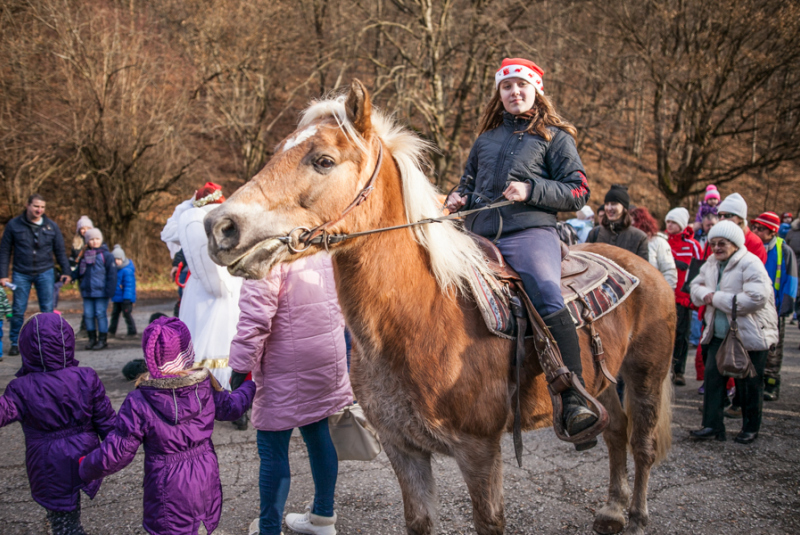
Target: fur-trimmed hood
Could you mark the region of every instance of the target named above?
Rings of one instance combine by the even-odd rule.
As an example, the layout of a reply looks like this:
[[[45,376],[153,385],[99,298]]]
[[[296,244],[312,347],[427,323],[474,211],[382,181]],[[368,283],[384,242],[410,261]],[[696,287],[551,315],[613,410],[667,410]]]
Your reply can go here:
[[[200,414],[204,406],[211,401],[212,388],[209,369],[202,368],[185,376],[153,379],[146,376],[139,382],[138,387],[144,400],[167,422],[176,425],[196,417]]]

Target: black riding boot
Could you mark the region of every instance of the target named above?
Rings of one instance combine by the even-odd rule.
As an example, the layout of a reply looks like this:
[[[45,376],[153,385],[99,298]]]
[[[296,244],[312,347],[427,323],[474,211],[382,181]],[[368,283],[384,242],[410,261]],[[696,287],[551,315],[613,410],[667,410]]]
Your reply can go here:
[[[88,338],[88,342],[86,346],[85,347],[86,350],[93,350],[97,344],[97,331],[87,331]]]
[[[97,344],[95,345],[93,349],[96,350],[100,350],[104,349],[108,347],[107,341],[107,337],[108,333],[100,332],[99,335]]]
[[[565,366],[580,379],[581,384],[585,385],[582,376],[582,365],[580,355],[580,347],[576,328],[567,307],[559,311],[543,318],[558,346]],[[597,421],[598,417],[593,411],[589,409],[585,399],[576,389],[571,388],[561,393],[561,398],[564,406],[563,413],[563,424],[568,434],[572,436],[590,427]],[[580,451],[593,447],[598,442],[594,439],[584,444],[576,444],[576,448]]]

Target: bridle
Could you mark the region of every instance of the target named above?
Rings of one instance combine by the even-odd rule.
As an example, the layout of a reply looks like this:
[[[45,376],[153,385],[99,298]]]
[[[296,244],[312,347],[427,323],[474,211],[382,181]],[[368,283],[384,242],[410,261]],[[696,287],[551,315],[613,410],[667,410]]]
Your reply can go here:
[[[375,167],[369,179],[353,200],[336,218],[323,223],[311,229],[302,226],[294,228],[286,235],[274,239],[286,244],[291,253],[301,253],[313,245],[322,245],[328,252],[330,246],[352,238],[433,223],[438,223],[449,220],[461,219],[470,214],[509,205],[515,201],[506,200],[497,202],[502,196],[483,207],[465,211],[460,211],[444,216],[436,218],[427,218],[416,222],[347,234],[329,234],[328,229],[344,219],[347,215],[366,200],[374,189],[374,184],[382,164],[383,156],[383,146],[379,139],[378,144],[378,155]]]

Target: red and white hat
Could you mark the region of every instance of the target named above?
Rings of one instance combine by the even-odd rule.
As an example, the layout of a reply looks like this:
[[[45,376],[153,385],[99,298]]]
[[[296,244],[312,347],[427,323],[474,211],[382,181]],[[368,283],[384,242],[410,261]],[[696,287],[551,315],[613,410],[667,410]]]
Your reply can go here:
[[[197,190],[194,197],[193,204],[196,207],[200,207],[209,204],[218,204],[222,203],[226,200],[222,192],[221,186],[212,182],[206,182],[203,187]]]
[[[543,82],[544,71],[532,61],[521,58],[505,58],[495,75],[495,87],[497,88],[502,80],[509,78],[516,77],[527,80],[532,83],[539,94],[544,95]]]
[[[756,223],[774,232],[778,232],[780,227],[781,221],[779,217],[776,213],[772,212],[765,212],[761,214],[756,218],[750,221],[751,224]]]

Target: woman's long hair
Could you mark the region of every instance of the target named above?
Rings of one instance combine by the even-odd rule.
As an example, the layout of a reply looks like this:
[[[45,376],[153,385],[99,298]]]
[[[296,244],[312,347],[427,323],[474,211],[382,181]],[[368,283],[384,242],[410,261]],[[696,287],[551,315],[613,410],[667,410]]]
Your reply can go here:
[[[556,111],[553,105],[546,96],[536,93],[534,105],[524,116],[530,116],[530,123],[525,131],[534,135],[538,134],[547,141],[552,140],[552,134],[547,130],[547,126],[554,126],[563,130],[577,140],[577,130],[574,125],[563,119]],[[498,87],[486,108],[480,122],[480,134],[498,127],[503,123],[503,114],[505,110],[500,97],[500,92]]]
[[[623,208],[622,214],[620,218],[612,223],[608,218],[605,212],[604,213],[601,221],[601,225],[609,229],[612,224],[616,227],[614,230],[618,232],[618,231],[626,229],[631,226],[632,222],[631,216],[627,208]]]
[[[638,207],[630,211],[630,216],[632,220],[632,225],[646,233],[649,239],[657,234],[659,230],[658,222],[655,219],[650,213],[648,209],[644,207]]]

